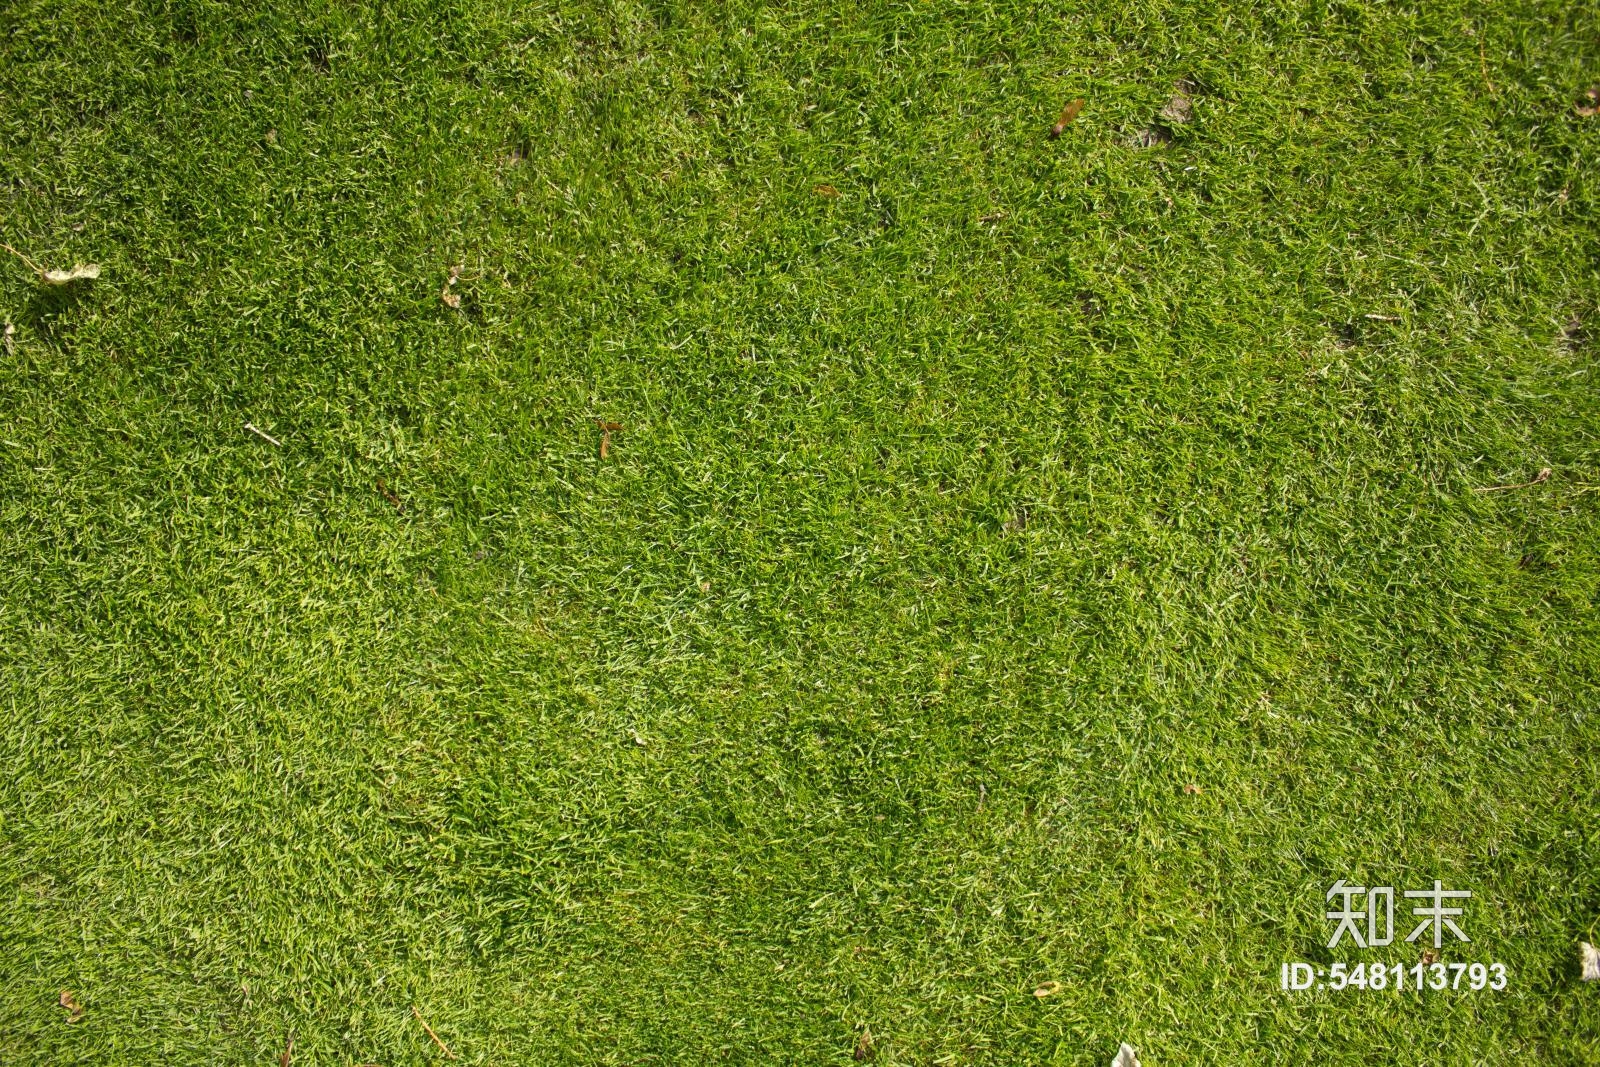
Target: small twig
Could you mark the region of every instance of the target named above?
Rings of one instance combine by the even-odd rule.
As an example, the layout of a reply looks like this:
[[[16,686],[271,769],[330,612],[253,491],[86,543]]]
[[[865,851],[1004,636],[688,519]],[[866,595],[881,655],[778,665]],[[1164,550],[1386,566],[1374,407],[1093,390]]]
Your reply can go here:
[[[1484,34],[1479,34],[1478,39],[1480,58],[1480,67],[1483,79],[1491,95],[1497,95],[1497,90],[1494,84],[1490,79],[1487,67],[1484,40]]]
[[[1524,488],[1543,483],[1548,480],[1552,472],[1551,468],[1546,467],[1540,470],[1536,477],[1531,481],[1523,483],[1483,487],[1475,487],[1473,491],[1478,492],[1490,492]]]
[[[456,1060],[456,1056],[438,1036],[423,1018],[414,1004],[412,1010],[414,1015],[424,1028],[432,1039],[450,1060]]]
[[[266,433],[249,422],[245,423],[245,429],[257,435],[275,446],[282,447],[282,443],[270,435]]]
[[[977,812],[982,812],[986,795],[986,788],[983,783],[979,783],[979,799],[977,807]]]
[[[1373,313],[1369,313],[1362,316],[1367,319],[1388,322],[1397,322],[1402,320],[1399,316],[1395,316]]]
[[[290,1067],[292,1060],[292,1056],[295,1042],[293,1032],[288,1035],[286,1047],[280,1058],[280,1067]]]
[[[8,244],[0,242],[0,247],[21,259],[36,275],[42,276],[46,273],[27,256]]]

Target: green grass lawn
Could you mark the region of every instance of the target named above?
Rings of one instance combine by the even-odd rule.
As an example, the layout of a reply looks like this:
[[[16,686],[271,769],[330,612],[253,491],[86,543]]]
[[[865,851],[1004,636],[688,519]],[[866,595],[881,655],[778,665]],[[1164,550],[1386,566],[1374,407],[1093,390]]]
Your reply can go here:
[[[1125,1040],[1149,1067],[1183,1064],[1600,1063],[1600,988],[1579,981],[1578,947],[1600,920],[1600,119],[1573,106],[1600,77],[1600,12],[1581,4],[797,2],[793,4],[283,3],[17,1],[0,9],[0,238],[46,269],[100,263],[99,281],[44,287],[18,256],[0,258],[0,603],[0,1062],[24,1064],[428,1064],[481,1064],[1106,1064]],[[1327,889],[1337,882],[1473,892],[1444,962],[1504,962],[1505,991],[1283,991],[1283,963],[1416,963],[1407,900],[1390,947],[1328,949]],[[1056,140],[1048,127],[1078,97],[1084,109]]]

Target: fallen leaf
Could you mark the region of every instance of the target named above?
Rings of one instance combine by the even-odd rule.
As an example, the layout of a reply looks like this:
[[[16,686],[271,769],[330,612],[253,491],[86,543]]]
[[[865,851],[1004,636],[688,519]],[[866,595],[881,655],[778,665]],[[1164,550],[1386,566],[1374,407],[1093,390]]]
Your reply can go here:
[[[63,990],[59,996],[59,1005],[69,1011],[68,1023],[75,1023],[80,1020],[84,1012],[84,1008],[71,991]]]
[[[1137,1057],[1135,1049],[1126,1043],[1120,1043],[1118,1052],[1111,1063],[1111,1067],[1140,1067],[1140,1062]]]
[[[15,339],[14,341],[15,330],[14,326],[10,321],[6,321],[3,333],[5,351],[8,356],[14,355],[15,351]]]
[[[290,1067],[294,1045],[294,1038],[291,1033],[288,1037],[285,1049],[280,1057],[280,1067]]]
[[[702,581],[700,584],[700,589],[702,593],[708,593],[711,588],[711,583],[708,581]]]
[[[1573,104],[1575,113],[1582,117],[1592,117],[1600,113],[1600,86],[1594,86],[1586,90],[1583,95],[1583,99],[1588,101],[1587,105],[1581,102]]]
[[[1049,136],[1053,139],[1061,136],[1067,125],[1074,121],[1083,108],[1085,102],[1083,98],[1077,98],[1065,105],[1060,113],[1057,121],[1050,129]]]
[[[612,432],[619,431],[623,428],[621,423],[596,420],[598,426],[602,431],[598,457],[603,461],[608,458]]]
[[[870,1028],[864,1027],[857,1040],[853,1054],[853,1059],[859,1062],[868,1060],[873,1057],[873,1039]]]
[[[1424,949],[1419,960],[1424,967],[1430,967],[1439,961],[1439,954],[1437,950],[1430,947]]]
[[[813,186],[813,194],[827,198],[837,198],[841,195],[838,189],[834,185],[824,183]]]
[[[1204,789],[1196,784],[1190,783],[1183,786],[1183,792],[1188,795],[1198,795],[1203,794]]]
[[[1580,942],[1580,950],[1582,966],[1582,981],[1600,981],[1600,949],[1586,942]]]
[[[87,264],[75,265],[71,270],[48,270],[40,273],[40,280],[48,285],[65,285],[82,280],[93,280],[99,278],[101,270],[98,264]]]
[[[1059,981],[1049,980],[1042,983],[1034,990],[1033,995],[1037,998],[1043,999],[1060,991],[1061,985]]]

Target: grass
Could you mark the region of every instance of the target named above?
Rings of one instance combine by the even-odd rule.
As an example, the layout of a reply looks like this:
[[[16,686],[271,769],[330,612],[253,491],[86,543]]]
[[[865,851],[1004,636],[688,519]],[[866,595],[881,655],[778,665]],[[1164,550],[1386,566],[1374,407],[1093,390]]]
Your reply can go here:
[[[1127,6],[969,3],[237,5],[16,0],[0,16],[0,237],[48,268],[98,261],[99,282],[44,290],[18,260],[0,270],[0,313],[16,327],[0,378],[0,1060],[19,1063],[266,1063],[338,1064],[442,1062],[419,1016],[464,1063],[814,1063],[1102,1065],[1128,1040],[1146,1063],[1594,1063],[1600,1056],[1600,996],[1578,981],[1576,946],[1599,917],[1600,425],[1595,394],[1600,123],[1571,105],[1600,75],[1600,18],[1584,5],[1309,3]],[[1286,993],[1283,962],[1412,962],[1417,946],[1329,951],[1324,893],[1334,880],[1474,892],[1450,961],[1506,963],[1506,991]],[[1131,146],[1187,77],[1194,115],[1154,147]],[[1044,134],[1072,97],[1087,105],[1058,141]],[[600,461],[598,420],[623,423]]]

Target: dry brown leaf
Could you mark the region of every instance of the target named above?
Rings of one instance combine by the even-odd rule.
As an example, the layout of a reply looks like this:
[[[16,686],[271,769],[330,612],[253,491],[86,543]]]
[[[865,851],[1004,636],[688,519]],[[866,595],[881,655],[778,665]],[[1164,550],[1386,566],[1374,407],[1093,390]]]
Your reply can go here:
[[[294,1045],[294,1037],[291,1033],[288,1037],[286,1047],[280,1057],[280,1067],[290,1067],[292,1060],[292,1056]]]
[[[69,1011],[68,1023],[75,1023],[80,1020],[84,1012],[84,1008],[71,991],[63,990],[59,996],[59,1005]]]
[[[838,189],[834,185],[824,183],[813,186],[813,194],[827,198],[837,198],[841,195]]]
[[[1183,786],[1183,792],[1188,795],[1199,795],[1204,793],[1203,788],[1196,784],[1190,783]]]
[[[1575,113],[1582,117],[1592,117],[1600,113],[1600,86],[1592,86],[1584,92],[1583,99],[1588,103],[1578,102],[1573,105]]]
[[[608,458],[612,433],[623,429],[622,423],[600,420],[596,420],[596,424],[602,431],[598,457],[603,461]]]
[[[870,1028],[864,1026],[857,1040],[853,1054],[853,1059],[859,1062],[871,1059],[874,1054],[873,1047],[874,1043]]]
[[[1065,105],[1059,115],[1056,123],[1050,128],[1049,135],[1052,139],[1060,137],[1068,125],[1073,122],[1081,111],[1085,103],[1084,98],[1077,98]]]
[[[1049,980],[1041,983],[1034,991],[1033,994],[1036,998],[1042,999],[1053,995],[1061,990],[1061,984],[1059,981]]]
[[[1436,949],[1429,947],[1423,950],[1420,959],[1421,964],[1425,967],[1429,967],[1438,962],[1439,958],[1439,954]]]

